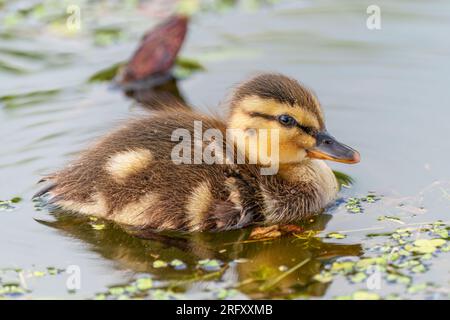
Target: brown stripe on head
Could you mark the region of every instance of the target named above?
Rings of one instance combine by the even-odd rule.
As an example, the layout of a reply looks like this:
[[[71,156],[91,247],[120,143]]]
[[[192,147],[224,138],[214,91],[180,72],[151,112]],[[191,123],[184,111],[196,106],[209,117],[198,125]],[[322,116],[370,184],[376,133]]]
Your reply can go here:
[[[246,81],[237,87],[232,96],[230,103],[231,110],[233,114],[234,109],[239,108],[241,102],[250,97],[256,97],[262,100],[271,100],[280,104],[281,105],[286,105],[295,108],[300,108],[314,115],[317,119],[321,128],[324,128],[324,120],[320,104],[317,99],[311,91],[302,85],[295,79],[279,74],[265,73],[256,76]]]

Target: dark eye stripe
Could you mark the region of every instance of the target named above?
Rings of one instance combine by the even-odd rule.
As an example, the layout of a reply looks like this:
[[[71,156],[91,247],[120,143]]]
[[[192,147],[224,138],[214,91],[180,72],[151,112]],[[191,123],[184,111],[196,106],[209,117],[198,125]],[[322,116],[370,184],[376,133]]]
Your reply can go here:
[[[251,113],[247,113],[252,117],[260,117],[269,120],[273,121],[277,121],[277,117],[275,116],[270,115],[258,112],[249,112]],[[297,127],[299,128],[307,134],[313,136],[317,133],[317,130],[314,128],[302,125],[297,122],[296,128]]]
[[[298,123],[298,127],[303,130],[303,131],[309,135],[313,136],[315,135],[317,130],[311,127],[303,126],[299,124]]]

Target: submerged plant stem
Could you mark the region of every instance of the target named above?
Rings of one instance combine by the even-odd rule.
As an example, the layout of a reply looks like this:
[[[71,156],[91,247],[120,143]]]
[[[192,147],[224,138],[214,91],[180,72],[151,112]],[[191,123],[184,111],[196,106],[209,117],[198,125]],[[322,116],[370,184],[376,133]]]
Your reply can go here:
[[[306,264],[312,259],[310,258],[306,258],[306,259],[302,261],[287,271],[283,273],[271,281],[264,284],[259,287],[260,292],[261,291],[265,291],[270,289],[287,276],[296,270],[300,268]]]

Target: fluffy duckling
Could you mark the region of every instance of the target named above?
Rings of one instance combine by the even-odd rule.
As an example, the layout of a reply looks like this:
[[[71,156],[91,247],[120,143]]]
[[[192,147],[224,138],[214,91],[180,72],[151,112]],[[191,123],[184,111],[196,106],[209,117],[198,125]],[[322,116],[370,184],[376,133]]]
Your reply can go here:
[[[279,74],[261,74],[237,86],[230,100],[230,112],[226,122],[182,108],[162,111],[146,117],[130,121],[120,128],[107,135],[85,151],[73,163],[62,170],[43,178],[50,184],[35,195],[44,198],[51,207],[82,214],[97,216],[130,226],[160,230],[215,231],[240,228],[257,223],[270,224],[290,224],[317,214],[334,200],[338,191],[338,184],[332,171],[321,159],[352,163],[359,162],[359,154],[354,150],[338,142],[326,132],[321,106],[315,96],[295,80]],[[230,130],[235,140],[223,142],[218,139],[212,154],[217,155],[228,147],[243,163],[235,160],[211,164],[197,157],[195,150],[199,145],[195,138],[188,142],[194,152],[180,152],[180,136],[174,139],[174,133],[181,129],[183,133],[195,137],[196,127],[200,122],[203,130],[214,129],[225,137]],[[276,144],[279,148],[277,153],[270,153],[267,162],[262,156],[261,149]],[[183,155],[184,162],[174,161],[174,153]],[[271,167],[278,169],[268,174],[262,171]],[[208,148],[204,141],[200,145],[201,152]],[[255,162],[248,161],[256,149]],[[230,153],[224,153],[228,161]],[[248,131],[252,133],[241,136]]]

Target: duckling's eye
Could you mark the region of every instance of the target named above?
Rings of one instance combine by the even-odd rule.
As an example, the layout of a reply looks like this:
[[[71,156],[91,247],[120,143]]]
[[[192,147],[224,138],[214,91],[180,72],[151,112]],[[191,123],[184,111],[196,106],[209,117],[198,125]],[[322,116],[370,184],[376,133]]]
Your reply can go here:
[[[288,115],[284,114],[285,115],[281,115],[278,117],[278,121],[283,125],[289,127],[293,127],[297,125],[297,121],[292,117]]]

